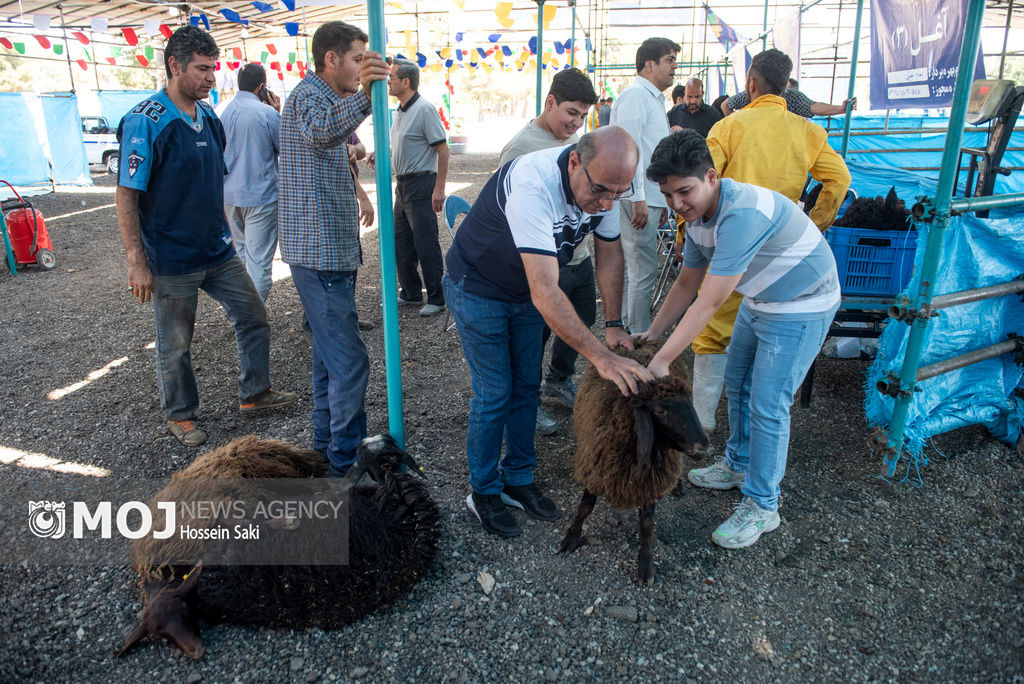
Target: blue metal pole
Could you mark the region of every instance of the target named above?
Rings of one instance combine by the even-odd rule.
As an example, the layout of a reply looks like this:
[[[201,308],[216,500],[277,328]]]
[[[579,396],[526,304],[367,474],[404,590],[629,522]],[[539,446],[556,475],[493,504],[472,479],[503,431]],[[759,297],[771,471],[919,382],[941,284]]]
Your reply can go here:
[[[400,447],[405,448],[398,316],[397,311],[397,283],[395,251],[393,201],[391,186],[391,163],[389,133],[390,126],[386,80],[373,82],[371,89],[372,117],[375,157],[375,174],[378,210],[378,230],[385,353],[389,431]],[[370,48],[384,55],[386,51],[383,0],[369,0],[368,8]]]
[[[856,17],[854,38],[852,50],[851,65],[848,89],[848,100],[852,100],[855,92],[855,82],[857,67],[864,0],[858,0]],[[852,102],[848,102],[846,107],[843,137],[841,149],[841,156],[845,159],[847,155],[849,142],[849,133],[851,125],[852,111]]]
[[[571,35],[570,42],[571,46],[570,55],[570,67],[575,67],[575,35],[576,13],[576,5],[575,0],[569,0],[570,2],[572,14]]]
[[[543,33],[543,16],[544,0],[537,0],[538,10],[538,18],[536,62],[536,95],[535,116],[539,116],[542,108],[542,73]]]
[[[949,222],[956,170],[958,166],[968,99],[973,76],[986,0],[969,0],[963,41],[950,114],[949,124],[935,200],[935,215],[928,236],[917,296],[911,300],[910,307],[918,310],[931,303],[944,234]],[[900,379],[900,393],[896,396],[888,437],[888,445],[892,451],[886,460],[889,476],[893,475],[902,449],[907,416],[914,389],[926,331],[930,318],[915,318],[911,326]]]
[[[0,228],[2,232],[6,258],[11,275],[13,276],[17,275],[16,261],[8,235],[8,227],[5,218],[0,211]]]
[[[767,48],[766,44],[767,42],[767,29],[768,7],[768,0],[765,0],[764,6],[763,21],[762,44],[762,51],[765,51]]]

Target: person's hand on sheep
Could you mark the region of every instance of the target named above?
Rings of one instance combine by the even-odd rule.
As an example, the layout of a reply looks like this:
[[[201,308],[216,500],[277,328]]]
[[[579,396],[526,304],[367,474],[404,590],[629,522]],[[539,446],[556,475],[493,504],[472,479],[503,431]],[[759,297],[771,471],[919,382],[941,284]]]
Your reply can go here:
[[[666,377],[670,375],[669,366],[669,362],[659,359],[657,354],[648,365],[648,369],[655,378]]]
[[[623,347],[630,350],[634,349],[633,341],[630,335],[621,327],[611,327],[606,328],[605,339],[606,344],[610,349],[614,349],[618,347]]]
[[[624,396],[636,394],[640,382],[649,382],[655,378],[649,370],[631,359],[612,354],[608,354],[601,357],[594,365],[600,376],[615,383]]]

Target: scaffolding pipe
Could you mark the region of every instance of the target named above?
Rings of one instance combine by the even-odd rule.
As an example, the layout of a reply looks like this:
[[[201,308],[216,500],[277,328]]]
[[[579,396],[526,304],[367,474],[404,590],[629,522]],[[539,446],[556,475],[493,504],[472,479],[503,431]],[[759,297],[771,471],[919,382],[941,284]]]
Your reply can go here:
[[[1014,280],[994,285],[970,289],[944,295],[940,295],[933,298],[930,309],[934,311],[984,300],[998,298],[1006,295],[1024,293],[1024,275]],[[908,301],[904,298],[899,305],[894,305],[889,308],[890,318],[899,319],[903,318],[910,313],[907,307]]]
[[[538,23],[537,34],[536,65],[536,91],[535,116],[541,115],[542,102],[541,98],[542,86],[542,82],[543,26],[543,16],[544,0],[536,0],[538,8],[538,14],[537,19]]]
[[[864,0],[858,0],[855,24],[855,29],[852,50],[850,75],[848,87],[848,95],[846,107],[841,154],[845,161],[849,146],[849,133],[851,125],[853,102],[855,91],[855,83],[863,12]]]
[[[993,209],[999,209],[1024,204],[1024,192],[979,197],[959,198],[952,200],[950,208],[951,212],[961,213]]]
[[[915,377],[915,381],[919,382],[977,363],[1009,353],[1024,350],[1024,338],[1013,338],[1008,340],[918,368]],[[876,382],[876,389],[883,394],[888,394],[897,391],[893,381],[883,379]]]
[[[571,22],[570,53],[570,67],[575,69],[575,47],[576,49],[575,40],[576,18],[576,4],[575,0],[569,0],[569,4],[572,12]]]
[[[998,78],[1002,80],[1003,76],[1007,45],[1008,34],[1011,24],[1012,13],[1014,8],[1014,0],[1009,0],[1007,14],[1006,22],[1004,30],[1004,40],[1001,54]]]
[[[950,114],[950,129],[943,158],[936,195],[936,217],[929,233],[923,258],[918,292],[914,302],[915,308],[930,306],[945,232],[949,222],[955,172],[959,159],[968,99],[980,40],[980,33],[984,14],[985,0],[969,0],[965,23],[964,35]],[[898,459],[903,449],[904,435],[912,392],[900,392],[896,395],[887,441],[889,448],[886,463],[889,476],[894,475]],[[911,325],[899,385],[907,390],[913,387],[923,348],[925,335],[930,319],[915,318]]]
[[[390,229],[394,221],[391,181],[392,167],[389,135],[390,130],[387,81],[379,80],[371,84],[372,119],[375,155],[375,175],[378,210],[378,235],[384,339],[389,431],[400,447],[405,449],[398,313],[396,264],[394,231]],[[383,0],[369,0],[367,8],[368,12],[370,47],[385,57],[386,51]]]

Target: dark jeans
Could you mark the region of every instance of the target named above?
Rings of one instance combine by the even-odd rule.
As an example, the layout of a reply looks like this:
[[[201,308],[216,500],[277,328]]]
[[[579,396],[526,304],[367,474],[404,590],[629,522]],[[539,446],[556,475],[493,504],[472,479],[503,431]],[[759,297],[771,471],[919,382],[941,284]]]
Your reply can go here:
[[[397,274],[402,298],[420,302],[422,288],[425,284],[428,304],[444,305],[445,301],[441,286],[441,279],[443,272],[443,259],[439,243],[437,216],[433,210],[431,200],[436,180],[436,174],[431,173],[396,182],[394,217]],[[422,282],[416,266],[422,267],[423,278]]]
[[[359,331],[354,295],[356,271],[319,271],[291,265],[291,273],[312,331],[312,378],[314,407],[311,415],[314,429],[313,448],[325,453],[331,464],[331,472],[344,473],[355,460],[357,444],[366,436],[366,418],[364,400],[369,374],[368,352]]]
[[[505,485],[520,486],[532,483],[537,460],[534,440],[541,360],[539,343],[543,320],[531,302],[513,303],[488,299],[465,292],[462,282],[455,282],[446,274],[443,280],[450,310],[457,325],[464,354],[470,370],[472,391],[467,432],[467,456],[472,490],[480,494],[499,494]]]
[[[264,304],[239,258],[233,254],[226,262],[208,269],[181,275],[155,275],[153,300],[156,328],[156,367],[162,414],[168,419],[183,420],[194,418],[199,401],[189,350],[194,330],[199,288],[204,290],[223,307],[234,328],[240,364],[238,387],[240,401],[244,402],[269,388],[269,361],[270,329]]]
[[[593,259],[589,256],[578,264],[561,266],[559,270],[559,286],[569,299],[580,318],[588,328],[596,321],[596,297]],[[549,362],[544,371],[543,380],[552,383],[560,383],[574,376],[578,352],[559,338],[554,335]],[[546,325],[542,334],[542,351],[552,332]]]

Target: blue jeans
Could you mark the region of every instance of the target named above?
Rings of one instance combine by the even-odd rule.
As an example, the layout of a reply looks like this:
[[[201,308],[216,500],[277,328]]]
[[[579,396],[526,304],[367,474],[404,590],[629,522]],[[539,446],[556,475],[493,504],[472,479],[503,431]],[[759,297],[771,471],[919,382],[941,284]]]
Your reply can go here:
[[[272,263],[277,245],[277,201],[266,205],[253,207],[241,207],[230,205],[224,205],[225,214],[237,254],[245,266],[261,298],[265,301],[272,286]]]
[[[465,357],[470,368],[472,389],[467,435],[467,454],[471,485],[474,492],[487,495],[500,494],[504,484],[519,486],[532,483],[537,460],[534,441],[542,351],[540,342],[544,321],[532,303],[511,303],[488,299],[465,292],[462,283],[453,281],[446,272],[442,280],[445,298],[458,328]],[[506,452],[502,458],[502,442]]]
[[[725,452],[725,463],[734,471],[747,473],[742,491],[765,510],[776,511],[787,459],[790,424],[790,409],[796,391],[823,343],[836,310],[832,309],[813,320],[763,317],[752,311],[745,300],[740,306],[726,355],[725,377],[730,433]]]
[[[155,275],[153,302],[156,327],[156,370],[162,413],[167,419],[182,420],[194,418],[199,401],[190,353],[190,346],[194,329],[199,289],[204,290],[223,307],[234,328],[240,363],[238,390],[240,401],[244,402],[269,388],[269,362],[270,328],[264,305],[239,259],[233,254],[227,261],[211,268],[187,274],[175,275]]]
[[[344,474],[356,459],[356,446],[366,435],[366,418],[364,403],[369,374],[368,352],[359,331],[354,292],[357,271],[319,271],[291,265],[291,274],[312,331],[312,379],[314,408],[311,415],[314,431],[312,448],[325,454],[331,463],[331,473]]]

